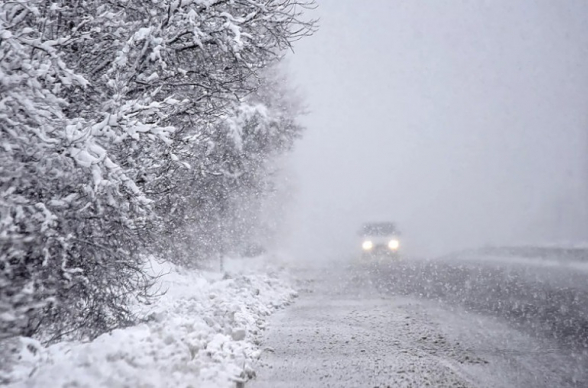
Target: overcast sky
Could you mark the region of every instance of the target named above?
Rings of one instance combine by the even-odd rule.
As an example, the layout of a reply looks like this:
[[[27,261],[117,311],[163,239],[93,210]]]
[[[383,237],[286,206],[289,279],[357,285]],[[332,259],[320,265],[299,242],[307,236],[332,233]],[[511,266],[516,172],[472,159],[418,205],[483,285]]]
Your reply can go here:
[[[301,120],[309,129],[293,155],[297,197],[293,208],[291,243],[301,255],[352,254],[360,222],[375,220],[395,220],[404,233],[406,248],[417,254],[438,254],[469,246],[580,239],[588,227],[581,224],[582,196],[586,196],[588,149],[588,1],[516,1],[318,0],[319,8],[310,14],[320,18],[320,30],[312,37],[298,43],[288,61],[292,80],[306,100],[310,113]]]

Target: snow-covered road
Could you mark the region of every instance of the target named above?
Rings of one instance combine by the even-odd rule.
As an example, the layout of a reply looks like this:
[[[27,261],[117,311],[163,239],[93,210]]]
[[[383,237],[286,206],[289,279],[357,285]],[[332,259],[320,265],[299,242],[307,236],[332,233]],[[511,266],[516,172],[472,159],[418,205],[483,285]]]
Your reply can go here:
[[[510,294],[510,300],[490,293],[486,299],[479,292],[489,292],[484,286],[462,289],[465,280],[476,281],[476,277],[463,275],[464,267],[453,259],[432,264],[425,261],[404,262],[391,267],[366,270],[354,266],[338,270],[335,266],[307,268],[299,273],[306,286],[296,304],[273,316],[264,344],[268,349],[261,358],[257,378],[246,385],[254,388],[277,387],[577,387],[588,387],[587,360],[581,330],[577,326],[576,337],[572,334],[572,325],[583,325],[577,318],[582,314],[567,311],[560,326],[550,326],[550,306],[536,309],[535,314],[523,315],[509,314],[514,307],[531,303],[520,288]],[[492,264],[480,270],[479,264],[472,264],[486,276],[480,282],[503,291],[509,282],[500,276],[503,266]],[[537,284],[540,272],[552,281],[570,282],[571,274],[558,281],[551,268],[526,273],[528,283]],[[555,330],[565,327],[566,336],[556,338],[549,333],[548,326]],[[545,294],[564,289],[565,284],[558,288],[540,282]],[[556,302],[568,309],[577,306],[571,303]],[[577,346],[570,345],[575,337]],[[503,302],[491,298],[504,298]]]

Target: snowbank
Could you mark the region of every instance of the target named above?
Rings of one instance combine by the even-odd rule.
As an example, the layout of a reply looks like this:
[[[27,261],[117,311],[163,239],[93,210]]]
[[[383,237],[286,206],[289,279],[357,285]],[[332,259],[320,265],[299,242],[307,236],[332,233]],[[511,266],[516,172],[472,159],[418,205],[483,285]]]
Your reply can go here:
[[[157,388],[166,387],[235,387],[236,383],[245,380],[254,373],[250,365],[264,351],[258,345],[257,337],[264,328],[266,319],[273,311],[290,303],[297,294],[290,287],[283,272],[267,273],[267,262],[260,259],[228,260],[226,274],[189,271],[167,264],[163,266],[152,261],[155,272],[164,273],[160,285],[168,291],[156,304],[144,311],[150,319],[145,323],[106,334],[89,343],[63,342],[43,349],[35,340],[20,339],[20,361],[8,376],[12,382],[10,387],[110,387]],[[266,268],[261,273],[257,268]]]

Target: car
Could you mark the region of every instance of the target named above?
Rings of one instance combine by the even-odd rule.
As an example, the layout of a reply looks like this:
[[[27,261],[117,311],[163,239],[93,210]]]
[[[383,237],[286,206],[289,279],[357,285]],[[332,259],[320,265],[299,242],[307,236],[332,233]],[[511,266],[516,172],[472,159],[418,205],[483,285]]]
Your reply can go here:
[[[400,247],[401,249],[400,233],[393,222],[370,222],[362,225],[362,226],[359,232],[362,255],[361,255],[363,259],[371,259],[394,258],[399,257]]]

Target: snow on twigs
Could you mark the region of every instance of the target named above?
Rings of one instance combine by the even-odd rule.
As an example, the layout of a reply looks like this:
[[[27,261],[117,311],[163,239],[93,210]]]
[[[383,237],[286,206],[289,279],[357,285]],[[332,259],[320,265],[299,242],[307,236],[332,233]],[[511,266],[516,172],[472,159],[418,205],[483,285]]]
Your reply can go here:
[[[154,305],[138,307],[147,318],[144,323],[102,335],[91,342],[63,342],[44,348],[30,338],[20,338],[20,362],[12,369],[10,387],[146,387],[234,387],[236,382],[244,381],[254,373],[251,367],[252,361],[259,357],[262,351],[256,343],[256,338],[264,327],[267,318],[273,311],[290,303],[296,294],[283,275],[278,272],[269,274],[252,270],[246,273],[239,269],[243,264],[227,263],[228,272],[224,274],[186,270],[171,264],[161,265],[152,260],[153,272],[162,274],[158,286],[167,291]]]

